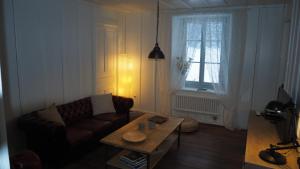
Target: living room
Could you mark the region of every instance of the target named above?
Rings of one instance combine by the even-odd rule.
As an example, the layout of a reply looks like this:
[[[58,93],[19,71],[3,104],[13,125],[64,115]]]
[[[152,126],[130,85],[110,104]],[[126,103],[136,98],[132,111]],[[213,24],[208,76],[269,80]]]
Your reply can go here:
[[[278,90],[282,83],[295,104],[295,112],[299,110],[300,100],[299,37],[299,2],[295,0],[136,0],[42,0],[3,0],[1,4],[1,63],[3,96],[0,125],[1,147],[2,151],[0,169],[10,167],[6,159],[28,149],[28,135],[19,126],[19,119],[25,115],[55,105],[64,105],[83,98],[111,93],[116,111],[128,111],[128,120],[132,121],[143,113],[154,113],[171,118],[183,118],[197,123],[197,131],[181,135],[181,146],[177,156],[175,146],[157,163],[157,168],[165,168],[172,161],[184,161],[176,163],[177,168],[239,168],[243,167],[247,150],[251,112],[262,113],[269,102],[278,98]],[[103,156],[103,146],[98,151],[84,153],[81,163],[77,161],[62,166],[72,168],[87,165],[85,159],[101,154]],[[163,53],[159,58],[148,56],[157,43]],[[119,110],[115,105],[124,101],[118,97],[130,98],[128,108]],[[224,154],[218,151],[232,151],[232,153]],[[93,158],[93,164],[98,162]],[[199,165],[190,164],[199,162]],[[63,120],[70,117],[64,116]],[[63,111],[57,107],[58,111]]]

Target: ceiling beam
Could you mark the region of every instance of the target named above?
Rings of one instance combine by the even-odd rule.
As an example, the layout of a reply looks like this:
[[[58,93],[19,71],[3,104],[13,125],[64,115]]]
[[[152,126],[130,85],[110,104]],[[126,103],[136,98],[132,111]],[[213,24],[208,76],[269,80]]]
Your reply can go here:
[[[192,6],[185,0],[180,0],[180,1],[184,7],[185,6],[186,8],[190,8],[191,10]]]
[[[166,2],[166,0],[160,0],[160,3],[166,7],[172,9],[177,8],[175,6],[170,4],[171,3]]]

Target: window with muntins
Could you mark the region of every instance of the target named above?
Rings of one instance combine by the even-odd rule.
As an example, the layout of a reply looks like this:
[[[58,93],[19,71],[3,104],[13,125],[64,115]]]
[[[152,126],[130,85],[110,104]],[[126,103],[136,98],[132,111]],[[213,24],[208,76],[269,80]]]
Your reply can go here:
[[[224,74],[227,74],[224,64],[227,60],[228,47],[229,27],[230,16],[226,15],[222,16],[213,16],[207,15],[198,20],[196,19],[186,20],[185,25],[186,37],[185,42],[186,58],[192,58],[190,65],[189,71],[187,73],[185,81],[185,88],[193,88],[201,90],[213,89],[214,85],[222,85],[227,75],[224,78]]]

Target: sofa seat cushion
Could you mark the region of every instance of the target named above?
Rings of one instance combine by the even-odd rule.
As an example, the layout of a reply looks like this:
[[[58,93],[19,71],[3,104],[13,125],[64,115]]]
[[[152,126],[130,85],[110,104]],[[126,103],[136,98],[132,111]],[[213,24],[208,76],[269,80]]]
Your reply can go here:
[[[90,119],[85,119],[80,121],[73,125],[73,127],[74,127],[91,131],[92,132],[97,136],[100,134],[107,133],[105,132],[109,130],[108,129],[112,126],[112,123],[108,121],[100,121],[93,118],[88,118]]]
[[[81,129],[73,127],[67,127],[66,130],[66,136],[69,143],[73,146],[89,140],[93,137],[93,132],[88,130]]]
[[[93,117],[99,120],[108,121],[109,121],[113,123],[117,123],[121,121],[125,121],[127,119],[127,115],[126,114],[116,113],[105,113],[97,115],[96,115]]]

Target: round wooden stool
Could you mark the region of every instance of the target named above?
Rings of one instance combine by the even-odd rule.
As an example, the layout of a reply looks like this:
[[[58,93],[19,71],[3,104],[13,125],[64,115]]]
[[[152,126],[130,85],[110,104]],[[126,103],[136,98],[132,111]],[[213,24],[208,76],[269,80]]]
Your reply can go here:
[[[192,118],[188,117],[184,117],[184,120],[181,125],[181,132],[185,133],[189,133],[197,131],[199,128],[199,126],[198,121]]]

